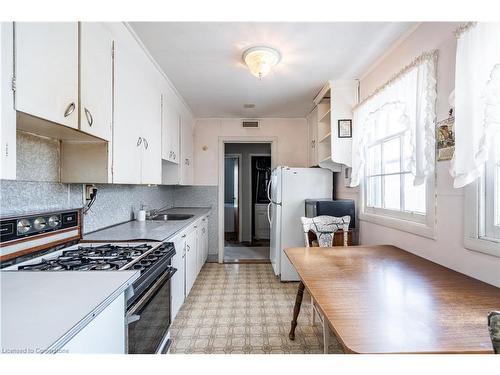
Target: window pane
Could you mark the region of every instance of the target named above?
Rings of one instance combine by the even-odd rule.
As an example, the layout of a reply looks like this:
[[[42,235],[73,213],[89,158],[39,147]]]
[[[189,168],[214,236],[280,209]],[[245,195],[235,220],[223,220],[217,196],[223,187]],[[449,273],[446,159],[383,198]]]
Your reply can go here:
[[[369,148],[368,148],[366,164],[367,166],[367,176],[368,176],[381,173],[381,146],[382,145],[378,144]]]
[[[395,173],[400,172],[400,138],[397,138],[384,142],[383,147],[383,156],[384,174]]]
[[[411,145],[411,140],[409,132],[407,132],[403,137],[403,145],[402,149],[403,153],[402,171],[407,172],[411,171],[410,165],[411,167],[411,160],[413,156],[413,149]]]
[[[378,176],[376,177],[372,177],[368,178],[367,183],[367,206],[370,207],[376,207],[380,208],[381,206],[381,178],[382,177]]]
[[[398,174],[396,175],[384,176],[384,208],[396,210],[400,210],[400,177],[402,177]]]
[[[404,174],[404,210],[409,212],[413,212],[425,214],[426,212],[426,182],[418,186],[413,186],[413,181],[414,177],[410,174]]]

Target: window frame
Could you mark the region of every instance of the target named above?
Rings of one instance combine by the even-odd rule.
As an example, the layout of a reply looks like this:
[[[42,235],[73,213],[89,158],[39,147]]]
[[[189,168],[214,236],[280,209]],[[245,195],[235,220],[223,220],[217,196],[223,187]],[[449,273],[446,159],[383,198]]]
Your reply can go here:
[[[404,171],[403,165],[404,161],[404,139],[406,131],[402,131],[385,137],[372,143],[366,147],[366,151],[371,147],[381,145],[381,169],[379,174],[368,175],[368,162],[364,166],[363,177],[360,182],[361,192],[361,201],[360,220],[370,222],[400,230],[429,238],[435,239],[435,174],[426,178],[426,214],[414,212],[390,209],[381,207],[371,207],[367,205],[368,199],[367,192],[368,194],[367,180],[372,177],[381,176],[381,185],[383,185],[383,176],[388,175],[400,175],[400,207],[404,207],[404,175],[411,175],[411,171]],[[395,138],[399,138],[400,146],[400,172],[385,174],[382,167],[384,163],[383,158],[383,144]],[[382,188],[381,206],[383,204],[383,186]]]
[[[500,226],[488,222],[487,215],[492,214],[490,220],[493,220],[494,213],[494,209],[490,212],[485,208],[495,205],[500,209],[499,195],[493,195],[496,183],[500,184],[500,158],[497,160],[492,156],[490,160],[486,162],[482,175],[469,185],[465,187],[464,201],[465,207],[464,240],[464,247],[471,250],[495,256],[500,257]],[[487,229],[488,224],[499,228],[494,228],[493,231]],[[494,232],[494,237],[487,234]],[[493,186],[487,186],[490,181]],[[496,148],[493,145],[492,150]],[[486,194],[490,191],[490,195]]]

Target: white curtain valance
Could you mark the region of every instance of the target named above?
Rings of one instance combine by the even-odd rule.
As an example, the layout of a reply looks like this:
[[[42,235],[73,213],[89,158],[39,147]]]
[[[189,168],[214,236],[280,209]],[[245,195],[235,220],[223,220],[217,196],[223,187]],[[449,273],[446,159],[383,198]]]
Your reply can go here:
[[[413,173],[415,186],[424,182],[426,177],[434,171],[435,145],[436,89],[436,75],[437,51],[431,51],[421,55],[384,85],[354,108],[353,140],[352,144],[353,166],[351,182],[351,187],[358,186],[363,176],[367,146],[376,141],[398,133],[406,133],[407,135],[404,147],[410,156],[405,167]]]
[[[460,188],[476,180],[481,174],[488,157],[492,139],[500,130],[500,23],[476,23],[460,34],[457,44],[455,90],[455,153],[451,165],[450,173],[454,178],[454,188]]]

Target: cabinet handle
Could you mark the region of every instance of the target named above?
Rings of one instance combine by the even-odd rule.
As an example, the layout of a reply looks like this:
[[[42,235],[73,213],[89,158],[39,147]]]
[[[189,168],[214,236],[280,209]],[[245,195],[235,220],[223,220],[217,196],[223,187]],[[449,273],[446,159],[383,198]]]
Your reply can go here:
[[[144,146],[146,150],[148,148],[148,144],[147,139],[144,138]]]
[[[177,153],[173,152],[173,157],[174,161],[176,158],[176,154]]]
[[[184,234],[184,236],[183,234],[181,238],[185,238],[186,236],[186,234]]]
[[[91,126],[93,125],[93,118],[91,112],[86,108],[84,108],[85,115],[88,123],[90,127]]]
[[[75,109],[75,103],[73,102],[69,104],[66,109],[64,113],[64,117],[68,117]]]
[[[187,250],[189,253],[190,249],[190,246],[188,245],[186,245]]]
[[[189,159],[186,158],[185,161],[185,165],[188,165],[189,167]]]
[[[141,144],[143,139],[141,138],[143,137],[139,137],[137,141],[137,146],[138,148]]]

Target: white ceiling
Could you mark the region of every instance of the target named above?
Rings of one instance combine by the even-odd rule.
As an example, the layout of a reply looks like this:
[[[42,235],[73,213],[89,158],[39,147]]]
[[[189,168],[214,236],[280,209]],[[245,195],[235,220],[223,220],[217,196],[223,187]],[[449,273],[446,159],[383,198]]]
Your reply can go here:
[[[191,108],[197,117],[232,117],[241,118],[278,117],[304,117],[312,109],[312,100],[328,79],[357,78],[395,42],[412,27],[414,23],[394,22],[270,23],[251,22],[239,23],[207,22],[134,22],[130,24]],[[282,61],[261,82],[251,74],[241,60],[244,49],[256,45],[267,45],[278,49],[282,55]],[[254,109],[242,108],[245,103],[256,104]]]

